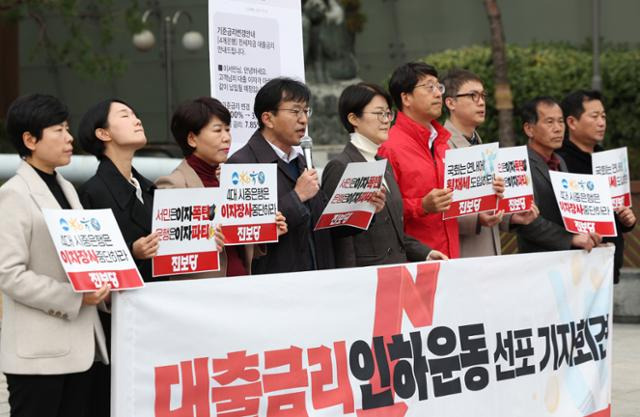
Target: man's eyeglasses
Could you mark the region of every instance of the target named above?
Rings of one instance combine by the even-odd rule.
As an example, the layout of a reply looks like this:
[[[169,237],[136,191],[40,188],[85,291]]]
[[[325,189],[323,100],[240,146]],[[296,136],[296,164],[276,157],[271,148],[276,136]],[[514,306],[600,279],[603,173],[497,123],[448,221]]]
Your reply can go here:
[[[296,118],[299,118],[303,112],[309,118],[312,114],[312,108],[308,107],[302,109],[298,108],[288,109],[290,108],[278,108],[277,110],[281,111],[279,110],[287,111],[296,116]]]
[[[425,87],[429,93],[434,94],[437,90],[440,94],[444,94],[445,90],[445,86],[441,83],[427,83],[423,84],[419,84],[414,87],[414,89],[420,87]]]
[[[362,112],[365,113],[372,114],[377,116],[378,121],[382,123],[385,123],[392,120],[394,115],[393,112],[389,111],[379,111],[375,112]]]
[[[474,91],[469,93],[457,94],[455,96],[456,98],[461,97],[471,97],[472,101],[475,103],[479,103],[480,99],[481,99],[486,102],[486,96],[485,92],[478,92]]]

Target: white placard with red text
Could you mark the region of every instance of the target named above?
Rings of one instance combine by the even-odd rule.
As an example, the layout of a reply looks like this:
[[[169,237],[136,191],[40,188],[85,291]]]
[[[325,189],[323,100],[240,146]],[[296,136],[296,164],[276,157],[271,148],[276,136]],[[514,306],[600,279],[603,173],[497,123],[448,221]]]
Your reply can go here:
[[[549,171],[551,181],[566,230],[573,233],[585,233],[594,232],[604,236],[617,236],[609,185],[606,177],[593,175],[577,174],[555,171]]]
[[[504,210],[505,213],[514,213],[529,210],[534,200],[531,171],[526,146],[499,148],[498,151],[496,170],[496,176],[502,177],[505,183],[505,190],[502,198],[498,203],[498,210]]]
[[[108,283],[113,291],[143,287],[144,283],[126,244],[111,210],[107,209],[89,210],[76,210],[42,209],[43,215],[62,265],[72,285],[74,291],[79,292],[95,291]]]
[[[277,164],[273,164],[223,164],[221,169],[220,180],[221,197],[219,211],[219,218],[226,245],[237,245],[278,242],[276,216],[278,204],[277,181]]]
[[[480,213],[486,211],[495,210],[497,206],[497,196],[493,188],[493,181],[499,144],[496,142],[457,149],[447,149],[445,156],[445,175],[444,182],[445,188],[453,189],[453,201],[449,209],[442,214],[445,219]]]
[[[209,54],[211,95],[221,101],[231,112],[232,154],[243,146],[259,126],[253,111],[254,98],[259,89],[267,82],[275,77],[286,76],[305,82],[303,39],[302,5],[300,0],[208,0]]]
[[[621,207],[631,207],[632,203],[630,188],[630,176],[628,156],[628,152],[626,147],[606,151],[598,152],[592,154],[592,171],[594,175],[601,175],[607,177],[611,190],[611,196],[614,210]]]
[[[611,393],[613,262],[614,247],[601,247],[590,251],[559,251],[484,258],[458,259],[442,263],[432,262],[214,279],[151,283],[142,291],[118,293],[114,296],[112,346],[112,417],[292,416],[436,417],[610,417]]]
[[[387,159],[369,162],[352,162],[347,165],[339,182],[315,227],[315,230],[347,225],[367,230],[375,211],[375,207],[370,201],[374,194],[381,189],[384,173],[386,169]]]
[[[219,189],[215,188],[190,188],[186,189],[156,189],[154,196],[152,230],[160,236],[160,242],[157,254],[152,261],[153,276],[164,276],[189,274],[201,272],[218,271],[220,267],[219,254],[215,240],[216,208],[218,199]]]

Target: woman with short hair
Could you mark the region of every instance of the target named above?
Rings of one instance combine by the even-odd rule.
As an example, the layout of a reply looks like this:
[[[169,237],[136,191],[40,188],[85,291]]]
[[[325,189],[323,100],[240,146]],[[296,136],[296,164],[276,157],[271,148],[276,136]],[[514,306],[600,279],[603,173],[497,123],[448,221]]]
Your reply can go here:
[[[402,198],[391,167],[388,163],[383,179],[383,187],[386,191],[386,202],[383,208],[375,217],[367,231],[349,236],[333,234],[336,267],[349,267],[399,263],[411,261],[440,260],[447,258],[441,252],[431,249],[404,233]],[[339,99],[339,118],[350,136],[350,140],[340,154],[328,163],[323,172],[322,187],[328,197],[332,195],[347,165],[351,162],[368,162],[375,161],[378,148],[387,138],[393,115],[391,111],[391,97],[378,85],[366,83],[359,83],[345,88]]]
[[[158,188],[188,188],[219,187],[219,176],[220,164],[226,162],[231,146],[231,137],[230,133],[231,115],[227,108],[217,99],[210,97],[201,97],[181,104],[174,113],[171,123],[171,130],[176,141],[182,150],[185,158],[171,174],[157,179],[156,184]],[[248,275],[251,271],[251,263],[255,253],[255,245],[225,246],[220,254],[220,270],[216,272],[208,272],[185,275],[184,278],[204,278],[208,277]],[[287,229],[284,217],[279,211],[276,218],[278,225],[278,235],[285,233]]]

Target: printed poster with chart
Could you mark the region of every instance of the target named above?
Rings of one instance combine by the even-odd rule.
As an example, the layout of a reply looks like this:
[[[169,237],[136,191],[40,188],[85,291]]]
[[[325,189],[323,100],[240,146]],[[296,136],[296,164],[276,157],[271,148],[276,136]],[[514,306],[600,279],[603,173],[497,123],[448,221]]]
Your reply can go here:
[[[616,227],[611,200],[608,180],[602,176],[569,173],[556,171],[549,171],[551,182],[563,220],[566,230],[573,233],[587,233],[594,232],[604,237],[617,235]]]
[[[209,0],[209,33],[210,83],[212,96],[220,100],[231,111],[232,121],[231,129],[233,138],[230,153],[235,152],[245,144],[258,127],[253,111],[254,98],[258,90],[267,82],[276,77],[285,76],[304,81],[304,56],[303,51],[301,1],[294,0]]]
[[[219,219],[225,239],[225,245],[239,245],[278,242],[276,218],[278,206],[277,177],[277,164],[272,164],[222,164],[220,176],[220,196]]]
[[[446,188],[453,190],[453,200],[449,209],[442,214],[445,219],[480,213],[481,212],[495,210],[497,206],[497,196],[493,188],[493,183],[497,153],[499,147],[498,143],[491,143],[456,149],[447,149],[445,156],[445,173],[444,184]]]
[[[500,148],[498,152],[496,170],[496,176],[502,177],[505,183],[505,189],[503,197],[498,203],[498,210],[504,210],[504,213],[513,213],[526,211],[530,209],[534,200],[531,172],[526,145],[516,147]]]
[[[612,202],[614,210],[621,207],[631,207],[632,203],[630,188],[630,174],[629,167],[628,152],[626,147],[606,151],[592,153],[592,171],[594,175],[606,176],[611,189]]]
[[[107,209],[89,210],[77,210],[43,209],[44,218],[62,265],[72,285],[74,291],[79,292],[95,291],[109,283],[113,291],[143,287],[144,283],[126,244],[111,210]]]
[[[187,189],[156,189],[154,196],[152,230],[160,235],[160,242],[157,254],[152,260],[153,276],[181,275],[202,272],[218,271],[220,267],[219,254],[215,240],[215,223],[217,199],[219,192],[217,188],[189,188]]]
[[[315,226],[315,230],[347,225],[367,230],[375,212],[375,208],[370,201],[377,191],[381,190],[384,173],[386,168],[387,159],[370,162],[352,162],[347,165],[332,196]]]

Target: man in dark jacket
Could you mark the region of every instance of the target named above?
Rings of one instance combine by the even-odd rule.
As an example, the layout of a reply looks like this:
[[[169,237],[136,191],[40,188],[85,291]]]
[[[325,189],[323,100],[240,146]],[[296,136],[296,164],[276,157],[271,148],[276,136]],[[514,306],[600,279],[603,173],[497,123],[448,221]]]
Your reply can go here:
[[[326,230],[312,231],[327,202],[325,194],[320,190],[318,176],[316,170],[307,166],[304,158],[295,147],[299,144],[305,133],[311,110],[308,106],[310,99],[310,92],[307,86],[296,80],[281,77],[271,80],[258,91],[254,104],[254,112],[260,128],[255,132],[246,145],[229,158],[228,163],[278,163],[278,208],[285,215],[288,226],[288,233],[280,237],[278,243],[268,244],[266,255],[253,260],[252,273],[258,274],[334,268],[334,258],[330,232]]]
[[[529,139],[528,152],[530,162],[535,202],[540,211],[540,215],[530,224],[521,226],[517,229],[519,253],[544,251],[567,250],[574,248],[581,248],[589,251],[600,243],[601,237],[595,233],[585,233],[573,234],[565,230],[562,218],[551,182],[549,172],[551,170],[567,172],[567,167],[562,158],[557,155],[555,151],[561,148],[565,127],[562,110],[556,101],[549,97],[537,97],[524,104],[521,109],[521,115],[523,122],[523,130]]]
[[[596,91],[578,90],[567,95],[561,103],[567,129],[562,148],[558,152],[566,162],[569,172],[585,174],[592,174],[592,153],[604,150],[601,145],[606,131],[606,115],[601,94]],[[620,269],[623,263],[624,247],[624,239],[623,234],[632,230],[636,223],[636,218],[632,210],[628,207],[616,208],[615,217],[618,236],[604,238],[602,242],[610,242],[615,244],[614,272],[614,284],[619,281]]]

